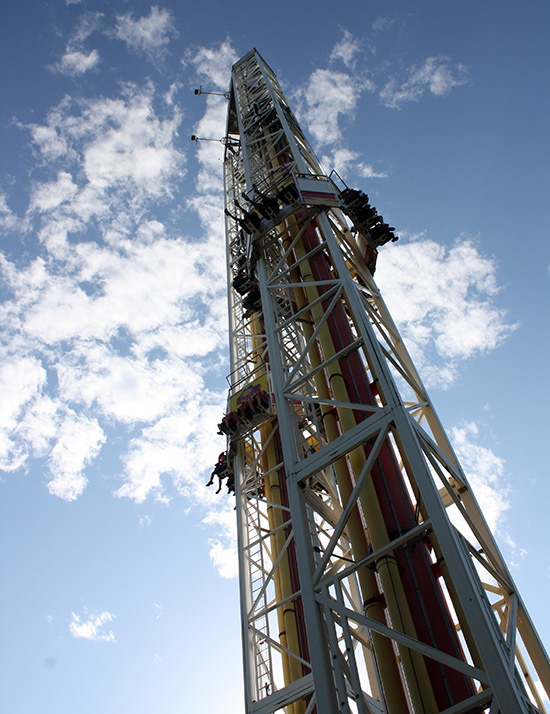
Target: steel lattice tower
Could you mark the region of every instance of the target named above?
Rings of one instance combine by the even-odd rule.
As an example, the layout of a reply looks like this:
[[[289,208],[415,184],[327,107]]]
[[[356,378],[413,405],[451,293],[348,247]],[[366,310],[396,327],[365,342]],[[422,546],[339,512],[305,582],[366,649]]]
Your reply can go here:
[[[391,238],[391,230],[378,219],[366,196],[324,175],[272,72],[254,49],[234,65],[230,87],[225,157],[226,222],[231,345],[231,369],[228,413],[220,426],[228,436],[227,472],[234,472],[235,483],[247,713],[333,714],[337,712],[382,713],[512,714],[545,712],[536,680],[550,693],[550,666],[545,652],[434,409],[372,277],[378,248]]]

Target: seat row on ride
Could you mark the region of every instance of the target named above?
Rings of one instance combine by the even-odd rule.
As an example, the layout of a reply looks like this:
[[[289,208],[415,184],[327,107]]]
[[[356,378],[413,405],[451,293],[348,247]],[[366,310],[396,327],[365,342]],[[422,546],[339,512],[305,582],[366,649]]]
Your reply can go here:
[[[238,399],[237,409],[226,414],[218,426],[218,435],[227,435],[231,439],[239,434],[256,426],[268,416],[271,410],[270,399],[266,391],[262,389],[257,384],[249,386]],[[228,493],[234,493],[234,474],[232,468],[232,459],[228,458],[227,452],[221,452],[210,478],[206,486],[211,486],[216,476],[220,479],[217,493],[221,492],[223,479],[227,478],[227,485]]]

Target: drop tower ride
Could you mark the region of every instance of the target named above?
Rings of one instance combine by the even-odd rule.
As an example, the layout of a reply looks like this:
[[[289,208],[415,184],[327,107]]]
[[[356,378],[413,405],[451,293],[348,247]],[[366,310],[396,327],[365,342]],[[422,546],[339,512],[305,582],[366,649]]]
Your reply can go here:
[[[269,66],[254,49],[232,67],[224,161],[231,348],[231,367],[228,409],[220,427],[228,438],[226,462],[234,477],[238,538],[246,714],[337,714],[436,714],[533,714],[546,711],[540,691],[550,692],[550,665],[542,645],[419,376],[373,279],[378,249],[395,236],[362,192],[349,189],[337,175],[324,175]]]

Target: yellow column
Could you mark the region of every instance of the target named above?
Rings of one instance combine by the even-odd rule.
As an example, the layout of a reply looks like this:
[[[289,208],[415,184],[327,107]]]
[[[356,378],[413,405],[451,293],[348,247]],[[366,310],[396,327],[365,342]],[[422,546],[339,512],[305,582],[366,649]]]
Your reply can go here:
[[[274,439],[272,437],[273,426],[269,424],[260,429],[260,444],[268,444],[263,455],[262,464],[264,473],[268,474],[264,479],[265,495],[267,502],[281,506],[281,494]],[[279,628],[279,638],[281,645],[299,656],[300,651],[294,602],[291,600],[277,609],[277,617]],[[270,504],[267,510],[269,527],[272,532],[270,539],[272,562],[276,561],[284,546],[286,538],[283,528],[279,528],[284,522],[283,510]],[[275,595],[279,602],[293,594],[287,550],[284,554],[274,574]],[[285,652],[281,652],[284,683],[288,684],[301,678],[303,675],[301,662]],[[253,356],[254,362],[260,362],[259,350],[262,342],[259,318],[255,317],[251,322]],[[298,701],[286,706],[287,714],[303,714],[306,707],[304,701]]]
[[[393,647],[389,639],[372,631],[372,639],[377,662],[383,685],[385,698],[390,712],[407,712],[407,706]],[[367,604],[365,610],[367,616],[383,624],[387,624],[384,610],[374,572],[368,568],[362,568],[357,573],[363,601]],[[359,560],[368,556],[369,546],[357,504],[353,509],[347,524],[347,529],[353,552],[354,559]],[[346,460],[342,458],[334,462],[333,466],[340,494],[341,501],[344,506],[348,501],[354,487]],[[328,442],[335,440],[340,434],[336,414],[331,410],[326,412],[323,419]],[[315,300],[319,295],[313,287],[304,287],[304,290],[294,290],[294,298],[299,310]],[[319,371],[314,379],[319,396],[324,399],[330,399],[331,395],[325,375]],[[313,369],[321,365],[321,358],[317,346],[313,344],[309,354],[309,359]],[[314,330],[313,326],[304,321],[302,327],[306,343],[311,337]],[[308,279],[302,276],[298,268],[291,270],[291,282],[297,282]],[[317,322],[322,317],[322,308],[319,304],[314,317]],[[305,253],[301,244],[296,257],[302,257]],[[291,243],[290,237],[286,246],[283,240],[285,249]]]
[[[393,628],[416,639],[416,632],[399,573],[397,563],[394,558],[385,558],[377,566]],[[401,658],[409,692],[415,711],[427,714],[437,714],[438,709],[423,656],[413,651],[401,647]],[[372,479],[368,478],[359,496],[367,524],[370,539],[374,550],[381,548],[390,542]],[[338,364],[327,365],[331,387],[336,400],[345,401],[350,399],[343,376],[339,373]],[[325,360],[330,359],[336,352],[328,326],[326,322],[318,333]],[[337,410],[342,431],[346,432],[358,424],[351,410],[338,407]],[[359,448],[350,453],[349,457],[355,474],[360,473],[366,461],[364,450]],[[325,311],[320,302],[310,309],[316,324],[320,323]],[[313,302],[321,296],[315,286],[304,286],[309,303]],[[305,257],[306,253],[302,241],[298,241],[295,247],[295,254],[298,259]],[[384,687],[386,696],[393,697],[394,683]],[[302,275],[303,283],[313,282],[313,274]],[[368,615],[378,620],[376,611],[374,605]],[[364,598],[370,603],[373,595]],[[393,666],[392,681],[395,676],[395,670]]]

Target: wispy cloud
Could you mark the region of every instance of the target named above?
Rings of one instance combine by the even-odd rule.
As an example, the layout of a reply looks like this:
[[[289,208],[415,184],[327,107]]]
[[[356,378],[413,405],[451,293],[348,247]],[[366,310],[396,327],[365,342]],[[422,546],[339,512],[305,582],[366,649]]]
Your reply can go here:
[[[310,132],[319,145],[332,144],[342,139],[339,123],[340,118],[352,116],[357,106],[358,88],[351,75],[347,73],[328,69],[316,69],[310,76],[307,83],[298,93],[298,99],[302,100],[302,112]]]
[[[50,493],[68,501],[79,497],[87,484],[87,473],[114,427],[133,430],[122,451],[123,480],[117,494],[140,500],[152,495],[159,500],[166,499],[161,483],[164,476],[192,498],[202,498],[202,471],[215,460],[221,446],[211,439],[226,395],[206,388],[204,379],[210,373],[219,374],[225,320],[222,200],[207,224],[216,228],[199,242],[196,238],[183,236],[147,211],[170,203],[184,175],[184,156],[176,141],[181,114],[177,104],[158,103],[152,83],[140,88],[127,84],[120,96],[85,100],[67,99],[51,111],[44,123],[29,127],[35,151],[41,156],[40,180],[33,183],[27,216],[28,240],[36,240],[34,257],[16,264],[3,257],[0,263],[5,285],[2,308],[2,382],[5,386],[0,414],[0,464],[9,471],[29,465],[34,457],[46,460]],[[5,219],[14,222],[6,203]]]
[[[374,178],[385,177],[386,173],[375,169],[372,165],[360,160],[360,155],[345,146],[342,130],[342,122],[353,121],[361,95],[365,92],[375,92],[375,85],[367,69],[357,69],[357,60],[362,48],[362,42],[348,31],[343,29],[342,39],[334,45],[329,58],[329,67],[315,69],[308,78],[304,85],[296,90],[293,97],[297,105],[297,114],[312,138],[316,148],[324,151],[320,161],[327,172],[334,169],[364,177]],[[333,69],[337,62],[343,62],[345,70]]]
[[[382,16],[377,18],[376,18],[372,25],[373,31],[377,33],[390,29],[395,23],[395,19],[387,16]]]
[[[76,500],[82,493],[88,481],[83,474],[85,466],[93,460],[106,440],[106,436],[96,419],[87,417],[83,414],[73,414],[70,418],[66,418],[60,423],[56,438],[55,446],[51,449],[49,468],[53,476],[48,485],[50,493],[59,497],[66,501]]]
[[[214,89],[221,90],[227,90],[229,83],[231,67],[239,58],[228,38],[225,41],[213,46],[207,47],[201,47],[188,50],[182,60],[184,66],[190,64],[193,66],[199,81],[206,81],[212,84]]]
[[[219,533],[218,538],[209,538],[210,554],[210,558],[221,576],[225,578],[231,578],[236,577],[238,570],[237,543],[236,521],[234,512],[231,508],[220,512],[212,512],[203,520],[203,524],[217,527]]]
[[[359,153],[346,148],[333,147],[331,151],[321,157],[321,164],[327,167],[333,168],[343,175],[349,173],[353,173],[366,178],[386,178],[388,174],[382,171],[378,171],[370,164],[358,160],[360,156]]]
[[[502,527],[503,515],[510,507],[510,490],[505,478],[505,463],[485,444],[478,443],[481,437],[480,426],[475,422],[469,421],[451,429],[451,439],[455,449],[489,526],[494,533]]]
[[[173,82],[170,86],[168,90],[164,95],[164,100],[167,105],[172,106],[174,103],[175,97],[178,91],[181,89],[182,85],[178,82]]]
[[[27,452],[25,442],[18,437],[17,433],[20,429],[20,421],[28,405],[35,401],[46,381],[46,372],[39,360],[29,355],[24,357],[13,356],[11,360],[4,358],[0,367],[0,384],[2,396],[0,408],[0,469],[10,471],[18,469],[27,459]]]
[[[189,388],[185,395],[185,408],[180,408],[177,414],[171,414],[169,409],[164,409],[164,416],[143,431],[140,438],[131,440],[124,466],[125,482],[116,493],[140,502],[151,496],[161,500],[165,498],[165,482],[168,478],[180,491],[201,502],[214,514],[220,509],[220,501],[214,498],[197,476],[213,465],[221,448],[220,442],[212,438],[214,427],[225,407],[226,393],[207,390],[197,364],[189,373]],[[204,268],[196,284],[189,283],[190,291],[188,298],[199,296],[207,289],[211,322],[196,321],[193,329],[190,325],[185,332],[168,325],[156,332],[143,337],[142,346],[155,347],[155,339],[172,353],[188,359],[192,350],[207,354],[226,345],[225,264],[221,242],[224,232],[222,164],[223,146],[214,142],[199,142],[197,153],[199,168],[195,182],[195,191],[188,201],[189,207],[197,213],[206,237],[199,245],[187,246],[187,260],[193,255]],[[194,67],[198,81],[207,80],[214,89],[226,89],[229,82],[229,67],[238,57],[227,41],[218,46],[198,49],[186,56],[185,65]],[[211,138],[224,135],[227,104],[223,97],[207,96],[204,114],[195,128],[195,134]],[[186,372],[184,368],[179,376],[182,380]],[[207,273],[210,277],[208,281],[203,280]]]
[[[517,326],[509,321],[505,311],[497,306],[495,299],[498,292],[497,267],[493,259],[482,255],[473,239],[462,237],[449,249],[431,240],[422,238],[393,245],[384,254],[384,259],[378,262],[377,281],[383,291],[393,316],[402,332],[406,343],[424,377],[427,384],[447,388],[455,380],[460,361],[491,351],[500,345]]]
[[[361,51],[361,44],[360,40],[347,30],[344,30],[342,39],[338,42],[334,46],[329,57],[330,61],[342,61],[346,67],[351,68],[355,67],[355,61],[356,55]]]
[[[73,181],[71,174],[60,170],[55,181],[45,182],[36,185],[31,201],[30,206],[31,211],[35,210],[47,212],[56,208],[65,202],[73,198],[78,191],[78,187]]]
[[[379,93],[380,99],[385,106],[392,108],[400,109],[403,104],[413,101],[418,102],[427,91],[436,96],[442,96],[447,94],[455,87],[469,83],[469,77],[466,65],[453,63],[450,58],[443,56],[428,57],[420,67],[414,65],[407,71],[408,75],[406,81],[401,81],[396,77],[391,77]]]
[[[153,202],[170,198],[174,187],[183,175],[184,156],[175,141],[182,114],[175,104],[162,119],[156,112],[154,86],[150,83],[143,87],[127,85],[119,97],[107,99],[100,98],[78,101],[67,98],[48,114],[45,124],[29,126],[35,146],[49,170],[59,167],[55,181],[43,181],[35,184],[30,209],[50,210],[71,199],[69,203],[43,221],[41,237],[45,242],[64,244],[62,234],[75,230],[78,223],[82,231],[90,220],[99,220],[105,241],[118,241],[139,223],[144,208]],[[77,174],[79,186],[75,189]]]
[[[77,413],[61,400],[50,397],[47,393],[47,375],[41,361],[33,357],[14,357],[10,360],[6,359],[0,371],[0,386],[3,396],[0,418],[0,468],[6,471],[13,471],[23,466],[31,456],[40,457],[48,456],[48,470],[51,476],[48,486],[51,493],[68,501],[76,499],[83,491],[87,482],[83,472],[84,468],[97,454],[106,437],[96,419]]]
[[[9,206],[6,195],[0,188],[0,227],[6,231],[11,231],[17,229],[20,224],[19,218]]]
[[[175,28],[171,14],[167,9],[160,9],[156,6],[152,6],[148,16],[143,16],[135,20],[130,13],[117,16],[115,35],[118,39],[123,40],[131,50],[142,52],[152,61],[157,61],[163,57],[171,38],[178,36]]]
[[[59,61],[54,65],[49,68],[60,74],[76,78],[88,71],[94,69],[99,65],[100,59],[99,53],[97,49],[93,49],[89,51],[85,48],[86,41],[93,32],[99,29],[104,14],[97,12],[85,12],[78,20],[74,29],[66,45],[65,52]]]
[[[224,410],[226,394],[209,391],[198,375],[187,369],[189,376],[193,376],[193,395],[184,392],[178,395],[177,414],[170,414],[170,409],[164,408],[162,416],[143,429],[138,437],[130,440],[124,460],[124,483],[117,492],[118,496],[131,498],[139,503],[151,496],[161,500],[165,497],[163,479],[169,479],[181,493],[191,497],[194,501],[213,502],[210,493],[206,493],[201,475],[214,464],[222,446],[218,439],[214,439],[216,424]],[[177,374],[168,373],[176,378]]]
[[[153,83],[140,87],[127,84],[117,96],[91,99],[68,98],[52,109],[44,121],[28,127],[40,164],[35,174],[26,215],[26,240],[34,243],[34,254],[16,263],[3,258],[0,264],[5,283],[5,300],[1,308],[3,345],[0,352],[6,370],[4,381],[12,386],[0,412],[0,464],[6,469],[28,468],[40,458],[51,494],[68,501],[79,498],[93,474],[103,444],[116,442],[120,460],[120,479],[112,486],[116,496],[142,502],[150,498],[167,504],[176,492],[211,515],[212,552],[228,545],[226,519],[234,519],[233,501],[216,496],[203,486],[224,442],[215,433],[228,395],[220,377],[226,372],[227,318],[221,144],[204,142],[196,148],[199,169],[185,205],[178,194],[185,174],[185,157],[177,134],[182,116],[174,95],[179,85],[159,96]],[[229,81],[229,66],[238,58],[229,42],[188,53],[185,65],[197,81],[225,91]],[[194,131],[207,136],[224,136],[227,101],[222,97],[207,97],[205,110]],[[71,627],[76,637],[108,638],[105,615],[75,616]],[[186,209],[197,221],[199,236],[181,234],[171,216]],[[220,555],[219,566],[227,576],[235,572]],[[4,200],[5,222],[18,222]],[[218,516],[230,508],[229,516]]]
[[[69,40],[68,46],[71,48],[81,47],[84,42],[95,32],[101,29],[104,16],[104,14],[100,12],[96,12],[88,11],[79,16]]]
[[[72,620],[69,625],[69,629],[72,636],[79,639],[85,639],[98,642],[116,642],[113,632],[110,630],[106,632],[104,626],[114,619],[114,615],[107,611],[104,611],[98,614],[87,613],[82,617],[72,612]],[[88,619],[83,621],[83,617]]]
[[[93,49],[87,54],[78,50],[67,51],[56,65],[56,69],[62,74],[74,77],[78,77],[97,66],[99,62],[99,54],[97,50]]]

